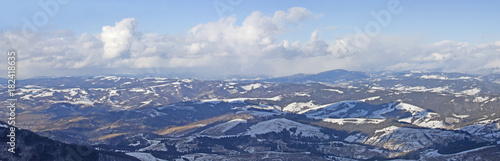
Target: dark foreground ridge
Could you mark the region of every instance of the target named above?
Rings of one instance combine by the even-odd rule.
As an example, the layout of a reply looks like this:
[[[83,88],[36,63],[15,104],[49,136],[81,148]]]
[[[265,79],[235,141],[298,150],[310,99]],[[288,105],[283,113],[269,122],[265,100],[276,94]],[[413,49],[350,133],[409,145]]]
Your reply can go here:
[[[10,130],[1,125],[6,125],[8,124],[0,120],[0,139],[2,143],[0,146],[1,151],[0,160],[5,161],[31,160],[48,161],[84,160],[95,161],[138,161],[138,159],[129,156],[122,153],[99,151],[90,146],[86,146],[62,143],[59,141],[52,140],[46,137],[40,136],[30,131],[16,128],[16,146],[15,153],[8,152],[9,145],[4,143],[9,142],[8,134]]]

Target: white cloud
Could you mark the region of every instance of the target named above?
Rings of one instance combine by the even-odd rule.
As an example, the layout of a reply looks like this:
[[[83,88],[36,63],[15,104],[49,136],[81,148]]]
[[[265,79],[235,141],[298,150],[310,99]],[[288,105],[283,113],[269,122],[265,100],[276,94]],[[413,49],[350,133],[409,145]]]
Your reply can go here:
[[[500,41],[496,41],[494,42],[495,46],[500,46]]]
[[[373,38],[367,46],[363,48],[356,47],[356,34],[344,35],[340,38],[334,39],[321,37],[322,32],[328,32],[332,30],[317,30],[311,31],[309,41],[305,42],[294,40],[279,40],[280,36],[290,31],[311,19],[315,19],[319,16],[303,8],[296,7],[285,11],[277,11],[272,15],[265,15],[257,11],[252,13],[238,24],[235,16],[225,17],[217,21],[199,24],[189,29],[185,35],[163,35],[152,33],[139,33],[134,29],[138,22],[133,18],[127,18],[118,22],[113,26],[104,26],[102,33],[75,35],[68,31],[61,31],[45,33],[50,36],[38,36],[28,40],[22,39],[14,32],[5,32],[0,35],[0,49],[9,50],[11,40],[21,40],[15,42],[17,47],[23,51],[19,56],[19,74],[25,77],[42,76],[61,76],[80,73],[86,71],[86,73],[111,71],[125,73],[139,69],[149,71],[157,71],[164,68],[168,71],[181,70],[200,73],[206,75],[255,74],[264,74],[277,76],[299,73],[315,73],[338,68],[363,71],[374,70],[435,70],[459,72],[472,72],[479,71],[489,68],[499,68],[500,56],[500,41],[484,44],[472,44],[447,40],[430,44],[424,44],[411,37],[391,36],[382,34]],[[4,64],[5,60],[1,59],[0,63]]]
[[[195,54],[199,52],[206,47],[206,43],[193,43],[187,46],[186,47],[188,51],[189,54]]]
[[[449,53],[442,54],[438,53],[432,53],[432,54],[428,56],[423,58],[422,60],[426,60],[431,61],[435,60],[438,61],[446,60],[450,59],[452,55]]]
[[[133,18],[127,18],[115,23],[115,27],[110,26],[106,26],[102,27],[101,39],[104,44],[104,48],[103,59],[109,59],[119,57],[122,53],[129,50],[131,41],[132,41],[135,27],[137,25],[137,21]]]

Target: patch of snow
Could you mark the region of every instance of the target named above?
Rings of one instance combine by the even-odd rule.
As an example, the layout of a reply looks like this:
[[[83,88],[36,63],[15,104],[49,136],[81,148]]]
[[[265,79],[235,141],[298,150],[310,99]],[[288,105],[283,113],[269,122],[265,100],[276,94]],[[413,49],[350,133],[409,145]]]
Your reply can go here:
[[[469,95],[474,95],[478,94],[481,90],[478,88],[475,88],[466,90],[460,92],[460,94]]]
[[[378,124],[386,120],[384,119],[380,119],[362,118],[345,118],[339,119],[329,118],[325,118],[321,120],[325,122],[335,123],[341,125],[346,124],[344,123],[359,124]]]
[[[89,90],[94,91],[106,91],[110,89],[105,88],[89,88]]]
[[[110,89],[109,92],[109,97],[114,96],[118,96],[120,95],[116,92],[119,90]]]
[[[24,86],[24,88],[43,88],[41,86],[31,85],[28,85]]]
[[[191,79],[182,79],[181,81],[186,83],[190,83],[194,81]]]
[[[469,115],[458,115],[454,113],[452,113],[453,116],[458,118],[463,119],[469,117]]]
[[[228,121],[224,123],[219,124],[209,128],[203,131],[202,133],[205,132],[219,132],[223,133],[232,128],[238,125],[239,124],[243,123],[247,123],[247,120],[243,119],[234,119],[229,121]]]
[[[403,110],[411,113],[413,115],[411,116],[406,118],[400,119],[397,121],[402,122],[409,123],[417,126],[431,128],[446,128],[447,126],[444,121],[440,120],[434,120],[440,118],[438,113],[430,112],[420,107],[405,103],[401,103],[395,107],[397,108],[395,109]]]
[[[417,115],[416,114],[421,112],[425,110],[425,109],[422,108],[417,106],[406,103],[402,103],[398,104],[395,108],[400,110],[404,110],[409,112],[413,115]]]
[[[365,137],[362,133],[358,133],[354,135],[350,135],[345,139],[344,139],[345,141],[353,143],[354,142],[358,143],[362,143],[367,139],[368,139],[366,135]]]
[[[372,97],[367,98],[363,99],[358,100],[361,102],[372,101],[380,98],[380,96],[375,96],[373,97]]]
[[[400,119],[397,121],[411,124],[412,122],[413,117],[412,119],[412,117],[408,117],[406,118]]]
[[[289,104],[284,107],[282,111],[287,112],[295,113],[298,112],[303,111],[303,110],[315,107],[317,106],[312,102],[314,101],[310,101],[308,102],[294,102]]]
[[[151,103],[153,100],[149,100],[145,101],[139,103],[143,104],[139,106],[139,108],[147,105]],[[151,115],[151,117],[156,117],[153,115]]]
[[[148,143],[152,145],[149,146],[144,148],[142,148],[137,151],[149,151],[147,150],[156,151],[168,151],[168,150],[163,142],[162,144],[161,141],[157,140],[148,140]]]
[[[419,78],[426,79],[434,79],[447,80],[448,78],[444,76],[434,75],[424,75]]]
[[[310,97],[310,95],[306,93],[299,92],[295,92],[294,95],[295,96],[303,96]]]
[[[440,87],[430,88],[429,90],[430,92],[439,93],[450,91],[449,87],[447,86],[443,86],[445,87]]]
[[[328,104],[323,105],[312,108],[299,112],[299,114],[302,114],[311,111],[313,111],[313,112],[307,114],[306,113],[307,117],[320,119],[322,118],[326,118],[335,116],[339,116],[340,114],[345,113],[349,110],[353,108],[358,102],[359,101],[343,101],[345,102],[340,102]],[[334,110],[334,112],[331,112],[325,113],[326,111],[324,110]],[[339,110],[338,109],[338,108],[343,108]],[[343,105],[345,106],[340,106]],[[318,110],[316,111],[313,110]]]
[[[140,141],[135,142],[137,143],[131,143],[127,146],[136,146],[140,145]]]
[[[490,98],[486,96],[484,97],[474,97],[476,98],[472,101],[475,102],[484,102],[488,100]]]
[[[149,90],[152,89],[154,88],[149,88],[149,89],[148,88],[144,94],[146,95],[149,94],[153,94],[157,95],[155,91],[153,90]]]
[[[394,103],[389,104],[387,107],[386,107],[382,109],[375,111],[373,111],[371,116],[368,117],[370,118],[379,118],[384,119],[386,118],[381,115],[388,113],[389,112],[395,111],[393,110],[397,109],[394,107]]]
[[[50,91],[46,91],[48,92],[43,92],[40,94],[33,96],[31,97],[48,97],[53,96],[54,92]]]
[[[112,76],[106,76],[100,79],[101,80],[111,80],[115,82],[119,81],[121,78],[122,77]]]
[[[385,90],[385,88],[381,87],[374,86],[369,89],[376,90]]]
[[[241,86],[242,89],[243,87],[243,89],[248,91],[251,90],[259,88],[263,86],[261,83],[253,83],[255,84],[244,85],[246,86]]]
[[[237,93],[238,91],[239,90],[232,88],[234,89],[228,89],[227,91],[231,94]]]
[[[439,114],[435,113],[425,112],[425,114],[416,116],[413,117],[409,123],[420,127],[433,128],[439,128],[446,129],[447,127],[447,126],[444,121],[440,120],[433,120],[431,119],[439,118]],[[401,119],[399,120],[403,122],[405,121],[405,119]],[[409,119],[406,120],[407,121],[409,121]]]
[[[27,94],[19,98],[26,100],[33,100],[29,97],[33,96],[31,94]]]
[[[152,102],[152,100],[148,100],[148,101],[139,102],[142,104],[148,104]]]
[[[70,97],[72,97],[78,94],[79,93],[75,90],[71,90],[69,94],[72,96]]]
[[[8,128],[8,126],[4,124],[0,124],[0,127],[7,128]]]
[[[327,91],[336,92],[340,94],[343,94],[344,92],[337,89],[321,89]]]
[[[456,78],[460,80],[460,79],[464,80],[465,79],[472,79],[472,77],[466,76],[462,76],[458,78]]]
[[[146,92],[146,90],[141,88],[133,88],[128,91],[132,92]]]
[[[75,101],[70,104],[82,104],[93,105],[94,103],[94,102],[90,100],[86,97],[82,97],[84,98],[79,98]]]
[[[152,79],[157,80],[161,80],[159,81],[163,80],[167,80],[169,78],[165,78],[155,77]]]
[[[393,90],[403,91],[420,92],[432,92],[436,93],[447,92],[453,92],[453,90],[451,90],[450,91],[449,86],[438,87],[432,88],[427,88],[423,86],[403,86],[399,84],[391,88]]]
[[[396,130],[400,128],[396,126],[391,126],[389,127],[388,127],[378,130],[375,131],[375,133],[391,133]]]
[[[446,126],[444,122],[443,121],[435,120],[430,121],[426,120],[421,122],[415,123],[414,121],[413,125],[414,124],[421,127],[434,128],[444,128],[442,129],[446,128]]]
[[[167,84],[162,84],[162,86],[166,86],[170,84],[166,82],[170,82],[169,81],[161,80],[158,81],[152,81],[152,83],[158,83],[156,84],[161,83],[165,83]],[[176,83],[175,81],[174,83],[170,83],[172,84]]]
[[[152,117],[162,116],[166,115],[166,113],[160,112],[159,112],[155,109],[154,109],[151,111],[153,112],[148,114]]]
[[[77,88],[82,94],[87,95],[88,95],[87,91],[83,90],[81,90],[78,88]]]

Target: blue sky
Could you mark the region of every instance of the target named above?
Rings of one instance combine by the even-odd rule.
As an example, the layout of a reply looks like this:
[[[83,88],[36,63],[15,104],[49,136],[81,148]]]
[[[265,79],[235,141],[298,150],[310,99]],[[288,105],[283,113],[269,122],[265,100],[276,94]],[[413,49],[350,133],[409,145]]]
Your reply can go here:
[[[68,4],[60,6],[60,11],[49,23],[44,29],[49,30],[66,29],[79,34],[84,33],[99,33],[102,26],[111,25],[115,22],[128,17],[134,17],[141,23],[137,26],[140,31],[167,34],[183,34],[187,29],[200,23],[215,21],[220,18],[215,9],[211,0],[199,1],[189,0],[185,1],[139,0],[88,0],[82,1],[72,0]],[[477,1],[453,0],[433,1],[429,0],[417,1],[400,1],[405,11],[394,17],[392,24],[388,27],[383,29],[382,33],[393,34],[424,35],[428,42],[444,40],[466,41],[473,43],[482,43],[496,40],[500,35],[500,20],[499,1],[491,0]],[[377,11],[386,8],[387,1],[380,0],[374,1],[365,0],[361,1],[319,1],[313,2],[296,0],[288,1],[279,0],[273,1],[256,1],[240,0],[240,3],[233,6],[224,0],[219,1],[224,4],[228,4],[233,10],[225,12],[224,16],[235,14],[238,18],[239,22],[254,11],[260,11],[271,16],[276,10],[284,10],[297,6],[306,8],[312,12],[324,15],[297,30],[306,32],[294,33],[287,37],[295,39],[308,39],[309,34],[304,34],[318,28],[326,28],[330,26],[343,26],[337,31],[328,33],[324,36],[333,36],[353,32],[352,27],[361,26],[374,19],[368,12],[372,10]],[[9,1],[5,0],[0,7],[5,14],[1,15],[0,29],[5,30],[15,29],[22,25],[21,17],[30,18],[36,12],[42,10],[36,0],[20,1]]]
[[[229,62],[231,57],[236,61],[244,64],[240,69],[225,74],[257,74],[280,75],[302,72],[313,73],[335,68],[343,68],[355,70],[391,70],[406,66],[417,65],[423,69],[446,69],[445,71],[467,71],[458,65],[452,66],[439,66],[440,61],[456,61],[457,53],[465,52],[457,56],[478,54],[471,51],[483,51],[494,56],[498,56],[496,46],[488,51],[483,47],[488,44],[495,46],[500,40],[500,9],[500,1],[490,0],[477,1],[455,0],[432,1],[428,0],[398,1],[383,0],[335,1],[303,1],[297,0],[285,1],[281,0],[271,1],[228,0],[180,1],[146,0],[71,0],[65,4],[58,3],[58,11],[53,17],[49,17],[47,24],[40,27],[35,37],[29,39],[31,46],[46,50],[42,53],[23,49],[31,54],[38,55],[48,63],[42,66],[54,71],[67,66],[56,62],[56,59],[77,63],[79,59],[94,60],[97,56],[82,54],[80,58],[65,56],[70,52],[79,52],[74,46],[82,45],[83,38],[88,44],[99,43],[91,48],[104,55],[115,47],[101,37],[104,33],[103,26],[121,28],[117,23],[122,22],[124,32],[130,32],[131,36],[108,33],[109,40],[114,40],[115,36],[127,44],[120,47],[115,55],[108,55],[109,60],[96,63],[80,62],[84,65],[72,68],[90,71],[100,69],[123,68],[120,63],[133,63],[130,58],[163,58],[167,61],[174,61],[180,58],[188,64],[193,64],[219,60],[221,53],[226,55],[224,62]],[[270,67],[272,72],[268,73],[253,68],[259,63],[246,63],[272,57],[278,59],[277,55],[281,55],[281,59],[294,59],[297,55],[308,58],[317,57],[313,52],[334,55],[330,61],[353,61],[367,56],[349,57],[355,53],[376,53],[395,50],[391,46],[402,46],[398,52],[416,49],[423,53],[408,60],[392,60],[396,66],[379,66],[371,62],[364,63],[372,65],[344,66],[319,65],[311,70],[293,69],[284,72],[287,65],[312,62],[314,58],[308,61],[296,60]],[[234,30],[235,34],[249,31],[242,22],[252,17],[260,20],[248,26],[259,27],[262,31],[255,40],[262,41],[267,38],[272,42],[259,42],[259,59],[252,59],[245,52],[227,56],[229,52],[237,52],[237,46],[221,46],[211,52],[206,45],[217,46],[207,37],[199,37],[200,33],[193,35],[196,26],[207,32],[220,29],[242,28]],[[3,0],[0,8],[4,14],[0,14],[0,31],[6,40],[5,32],[20,35],[24,23],[23,18],[33,21],[33,15],[39,12],[44,12],[43,7],[38,3],[57,2],[56,0],[41,0],[13,1]],[[377,22],[370,11],[377,12],[388,9],[388,4],[398,2],[402,10],[399,14],[391,14],[391,20],[387,26],[382,26],[376,36],[370,37],[372,46],[381,46],[386,49],[374,49],[367,47],[360,51],[337,45],[353,41],[357,32],[354,28],[364,29],[371,22]],[[155,38],[154,41],[162,41],[180,46],[184,45],[200,56],[210,57],[210,59],[202,60],[189,59],[185,56],[168,55],[168,53],[185,52],[180,50],[160,52],[159,48],[168,48],[160,44],[151,47],[157,55],[144,53],[148,45],[140,44],[150,39],[143,36],[148,34],[164,35],[160,38]],[[268,23],[263,20],[276,16],[277,11],[284,11],[290,16],[294,16],[290,9],[296,7],[305,9],[300,20],[283,19],[275,21],[288,21]],[[208,68],[216,70],[222,66],[207,65],[169,66],[147,66],[165,69],[181,68],[193,70],[193,68]],[[49,40],[61,37],[62,32],[67,39],[74,39],[74,42],[64,42],[65,49],[52,49],[56,42]],[[222,16],[217,13],[214,3],[223,4],[228,10]],[[242,39],[234,40],[230,38],[221,39],[220,42],[246,42],[251,39],[247,37]],[[486,68],[498,68],[494,62],[484,62]],[[318,33],[317,39],[322,41],[311,42],[311,36],[314,32]],[[225,25],[230,27],[209,28],[211,23],[215,25]],[[20,58],[28,63],[37,62],[28,58]],[[297,46],[283,47],[285,41]],[[137,51],[133,46],[142,46],[145,50]],[[264,33],[270,26],[275,29],[270,33]],[[436,64],[429,64],[430,58],[435,58]],[[274,54],[265,55],[271,47]],[[94,36],[84,39],[85,34]],[[284,50],[277,51],[280,44]],[[440,47],[436,47],[431,44],[439,43]],[[223,34],[215,31],[209,34]],[[230,20],[226,24],[221,20]],[[260,15],[252,15],[258,11]],[[478,64],[479,60],[470,64]],[[34,74],[26,74],[28,78]],[[229,23],[234,18],[234,24]],[[347,55],[347,60],[341,60]],[[39,66],[30,64],[31,67]]]

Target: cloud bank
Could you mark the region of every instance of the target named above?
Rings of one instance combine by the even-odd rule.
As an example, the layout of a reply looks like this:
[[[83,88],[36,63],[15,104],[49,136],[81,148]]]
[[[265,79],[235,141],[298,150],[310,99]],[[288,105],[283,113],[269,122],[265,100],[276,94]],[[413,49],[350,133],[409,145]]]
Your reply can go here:
[[[335,69],[341,69],[367,71],[388,70],[398,71],[407,70],[430,70],[450,72],[500,71],[500,41],[483,44],[471,44],[464,42],[443,41],[430,44],[423,44],[411,37],[387,35],[381,34],[373,38],[366,47],[360,48],[355,46],[355,33],[341,36],[342,38],[320,39],[321,32],[330,32],[330,30],[311,30],[309,41],[303,42],[296,40],[280,40],[280,37],[301,25],[317,19],[320,15],[297,6],[284,11],[276,11],[273,15],[268,16],[256,11],[249,15],[239,25],[235,16],[224,17],[217,21],[199,24],[191,28],[183,35],[143,33],[135,29],[139,22],[134,18],[126,18],[118,22],[113,26],[104,26],[101,33],[90,33],[76,35],[70,31],[58,31],[39,34],[33,39],[22,39],[16,31],[4,31],[0,36],[0,49],[9,50],[13,46],[21,52],[18,58],[19,74],[24,77],[73,75],[86,73],[90,74],[130,73],[130,71],[164,71],[168,72],[183,71],[198,72],[198,74],[219,76],[230,75],[261,74],[276,76],[288,75],[298,73],[314,73]],[[2,59],[1,64],[7,63]]]

